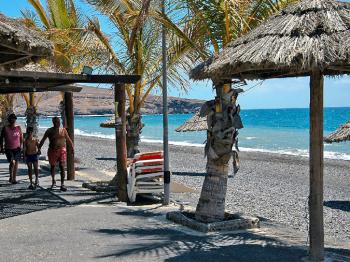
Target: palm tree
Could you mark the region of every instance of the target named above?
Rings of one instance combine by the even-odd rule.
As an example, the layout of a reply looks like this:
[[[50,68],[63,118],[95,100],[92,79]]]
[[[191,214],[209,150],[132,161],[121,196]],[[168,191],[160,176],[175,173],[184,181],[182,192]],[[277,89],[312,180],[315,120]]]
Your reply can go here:
[[[100,44],[92,33],[86,26],[87,22],[75,7],[74,0],[46,0],[46,7],[45,9],[40,0],[28,0],[28,1],[36,12],[27,11],[21,12],[28,26],[31,26],[41,31],[54,45],[54,66],[63,72],[67,72],[80,73],[84,65],[95,66],[100,64],[102,60],[100,57],[105,54],[101,54],[102,49]]]
[[[200,197],[196,210],[196,219],[205,222],[219,221],[224,219],[228,172],[228,165],[229,161],[232,156],[235,164],[238,159],[238,155],[236,151],[231,151],[238,135],[237,129],[242,128],[239,115],[240,108],[236,104],[239,89],[232,88],[231,84],[225,84],[213,78],[213,83],[217,93],[215,100],[207,102],[202,108],[202,116],[207,116],[208,126],[206,150],[207,160],[207,175],[204,181]],[[187,5],[189,12],[189,19],[199,22],[202,26],[202,30],[205,34],[203,46],[212,51],[213,54],[217,54],[229,43],[233,40],[246,33],[258,25],[268,17],[292,2],[297,0],[244,0],[240,1],[220,0],[183,0]],[[242,85],[239,81],[237,84]]]
[[[152,1],[152,5],[150,0],[126,0],[120,1],[88,0],[88,2],[94,6],[109,18],[110,22],[115,28],[117,33],[110,38],[100,30],[100,26],[97,19],[90,21],[90,28],[95,32],[110,54],[110,59],[108,65],[108,69],[116,73],[125,74],[134,74],[141,75],[142,80],[134,85],[127,85],[126,87],[129,103],[127,112],[127,151],[128,157],[133,157],[138,151],[141,130],[143,126],[141,119],[141,109],[148,95],[157,87],[162,88],[160,79],[162,75],[161,66],[161,25],[164,24],[169,28],[167,39],[169,39],[167,52],[168,56],[168,80],[172,85],[186,89],[189,85],[184,76],[184,72],[187,72],[199,55],[205,59],[206,55],[202,48],[198,48],[195,43],[197,38],[202,37],[200,30],[199,32],[200,25],[193,22],[189,23],[185,18],[180,19],[175,24],[171,18],[171,12],[166,16],[161,14],[159,1]]]
[[[84,65],[96,66],[100,64],[102,60],[101,46],[93,34],[85,26],[86,22],[76,8],[73,0],[46,0],[46,7],[45,9],[40,0],[27,0],[36,12],[32,12],[27,10],[22,13],[24,21],[27,25],[40,31],[54,44],[54,56],[53,61],[41,61],[40,65],[44,70],[48,69],[52,71],[80,73]],[[31,93],[29,94],[21,94],[27,105],[26,115],[27,119],[27,126],[33,126],[37,132],[37,111],[38,105],[44,95],[37,95]],[[63,94],[61,103],[63,103]],[[61,109],[60,114],[62,115]]]
[[[1,120],[1,129],[8,124],[8,119],[7,121],[8,116],[14,112],[14,104],[16,100],[17,97],[16,94],[6,94],[0,96],[0,102]]]
[[[28,127],[32,127],[33,129],[33,135],[37,137],[38,131],[38,120],[37,107],[39,103],[43,97],[43,94],[39,95],[36,94],[31,92],[32,93],[22,93],[21,95],[24,100],[26,104],[26,109],[25,113],[26,119],[26,126]]]

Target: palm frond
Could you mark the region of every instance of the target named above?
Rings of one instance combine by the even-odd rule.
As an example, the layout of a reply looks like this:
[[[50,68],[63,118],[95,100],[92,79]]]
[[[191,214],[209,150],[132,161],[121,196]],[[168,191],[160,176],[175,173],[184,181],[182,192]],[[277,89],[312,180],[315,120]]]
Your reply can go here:
[[[41,0],[28,0],[28,1],[32,6],[33,7],[40,18],[41,21],[46,28],[47,29],[51,28],[51,21],[47,15],[43,6],[40,1]]]

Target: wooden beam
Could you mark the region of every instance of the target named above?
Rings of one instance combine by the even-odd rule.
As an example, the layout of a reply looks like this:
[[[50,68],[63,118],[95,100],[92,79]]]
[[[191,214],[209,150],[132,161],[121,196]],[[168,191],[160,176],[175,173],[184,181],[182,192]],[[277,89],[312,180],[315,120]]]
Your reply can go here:
[[[4,47],[8,49],[13,50],[19,53],[20,54],[29,55],[33,55],[33,54],[27,51],[18,49],[14,46],[9,44],[9,45],[2,43],[0,43],[0,46]],[[38,56],[40,55],[36,55],[34,56]]]
[[[18,56],[21,55],[21,54],[9,51],[4,51],[0,50],[0,54],[10,55],[14,55]]]
[[[57,82],[62,82],[62,84],[83,83],[109,83],[114,84],[135,83],[140,80],[140,75],[94,75],[74,74],[60,73],[42,72],[20,71],[0,71],[0,77],[5,77],[10,79],[13,78],[17,78],[28,79],[26,80],[39,83],[44,82],[44,83]]]
[[[126,202],[128,201],[127,190],[127,159],[126,136],[126,111],[125,109],[126,105],[126,101],[125,86],[117,83],[115,85],[115,102],[118,102],[118,116],[120,119],[120,124],[116,126],[116,134],[117,166],[117,181],[118,189],[117,193],[119,201]]]
[[[29,87],[23,87],[19,85],[12,85],[8,86],[0,84],[0,94],[19,93],[38,92],[47,92],[51,91],[64,92],[80,92],[82,89],[82,87],[69,85],[62,86],[46,87],[38,86],[40,87],[27,86]]]
[[[27,59],[29,59],[33,56],[29,55],[26,55],[28,56],[22,56],[15,59],[12,59],[4,62],[0,62],[0,64],[1,66],[14,63]]]
[[[64,95],[65,114],[66,124],[67,124],[66,128],[68,132],[69,136],[73,142],[74,144],[74,120],[73,99],[73,93],[71,92],[65,92]],[[74,180],[75,178],[75,171],[74,156],[74,152],[71,146],[67,143],[66,147],[67,149],[67,180]]]
[[[323,212],[323,86],[324,84],[322,72],[319,70],[315,70],[311,72],[310,81],[310,153],[310,185],[309,208],[309,217],[310,221],[309,225],[310,247],[310,261],[323,261],[324,257],[324,235]]]

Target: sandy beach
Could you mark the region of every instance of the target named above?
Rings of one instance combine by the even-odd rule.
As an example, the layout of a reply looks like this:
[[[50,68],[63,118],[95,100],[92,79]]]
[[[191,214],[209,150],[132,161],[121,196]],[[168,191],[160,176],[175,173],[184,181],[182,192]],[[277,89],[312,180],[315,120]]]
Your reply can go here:
[[[241,152],[241,169],[235,177],[230,176],[226,201],[226,206],[228,210],[257,216],[263,219],[269,220],[286,225],[307,234],[308,228],[308,190],[309,186],[308,163],[308,158],[267,153]],[[350,194],[350,179],[349,174],[350,162],[342,160],[325,160],[324,189],[324,210],[325,232],[326,237],[336,241],[350,241],[350,212],[349,208]],[[196,206],[205,174],[205,165],[206,161],[203,155],[203,149],[198,147],[170,146],[171,169],[173,173],[172,179],[182,183],[196,190],[197,193],[172,194],[171,198],[175,201],[187,202],[192,206]],[[92,167],[100,170],[113,171],[115,163],[115,148],[113,140],[81,136],[75,136],[76,157],[80,160],[79,167]],[[161,144],[141,143],[142,152],[161,149]]]

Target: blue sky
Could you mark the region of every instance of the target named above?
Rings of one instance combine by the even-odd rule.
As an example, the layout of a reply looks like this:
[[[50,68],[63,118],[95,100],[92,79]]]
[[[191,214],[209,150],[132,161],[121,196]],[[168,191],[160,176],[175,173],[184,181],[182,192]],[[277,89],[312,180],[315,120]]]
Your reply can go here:
[[[288,79],[278,79],[265,81],[261,84],[258,82],[250,82],[244,89],[249,90],[238,98],[242,108],[248,109],[257,108],[297,108],[309,106],[309,78],[290,78]],[[326,78],[325,83],[325,98],[324,105],[327,107],[350,107],[350,78],[346,76],[339,78]],[[191,82],[191,90],[187,93],[173,89],[169,90],[169,95],[208,100],[214,97],[210,81]],[[0,0],[0,12],[12,17],[21,17],[20,10],[27,9],[31,9],[26,0]],[[84,6],[85,13],[93,14],[93,10],[82,4],[83,0],[77,1],[79,6]],[[102,27],[105,31],[110,32],[107,24],[102,18]]]

